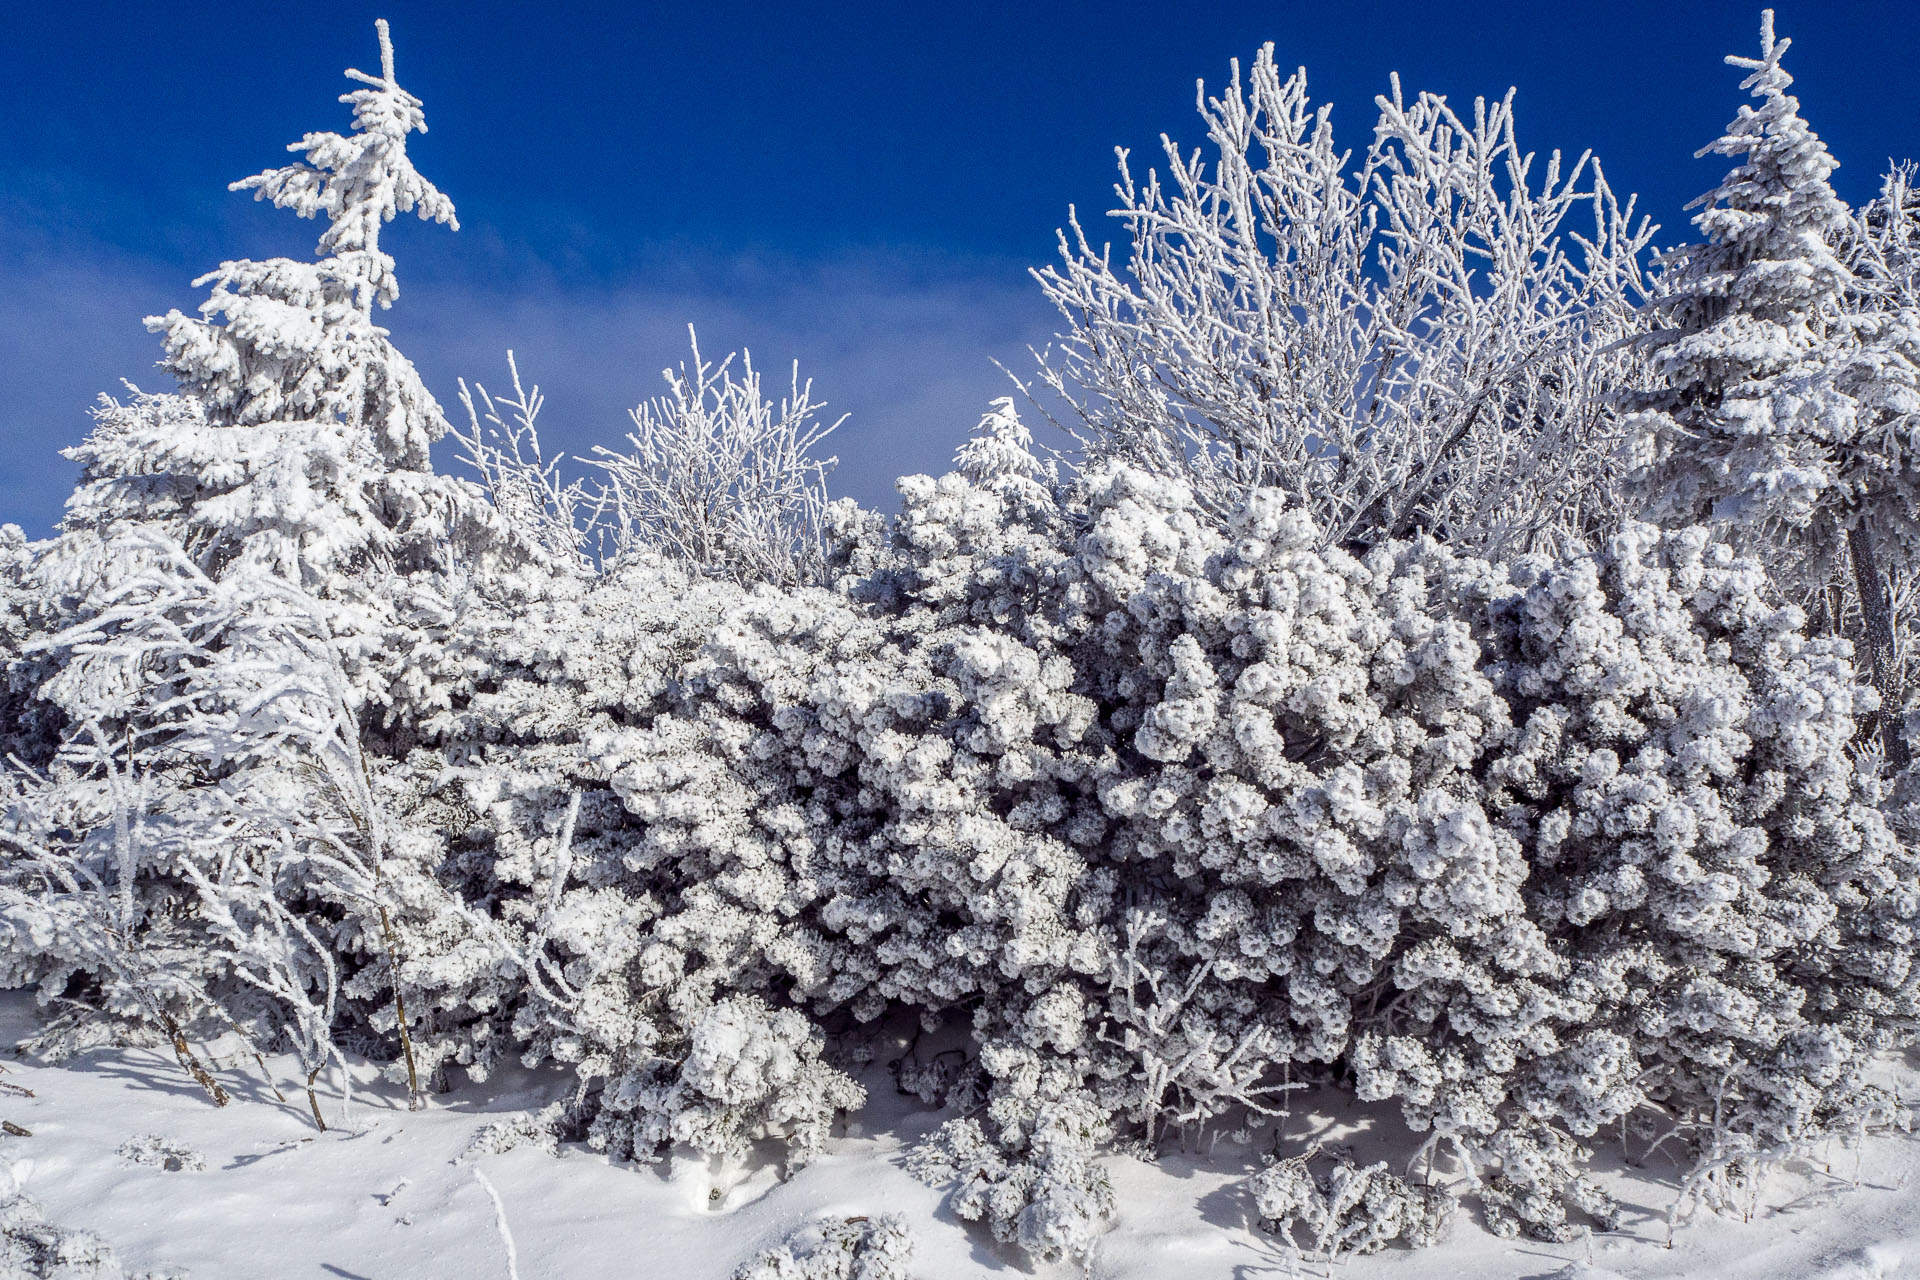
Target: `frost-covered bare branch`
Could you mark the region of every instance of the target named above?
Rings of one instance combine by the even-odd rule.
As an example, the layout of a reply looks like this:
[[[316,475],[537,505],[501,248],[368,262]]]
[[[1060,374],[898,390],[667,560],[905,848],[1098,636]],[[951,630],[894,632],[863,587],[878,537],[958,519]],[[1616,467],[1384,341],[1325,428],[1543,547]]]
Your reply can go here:
[[[591,460],[606,475],[606,552],[611,559],[637,551],[655,552],[700,571],[740,580],[791,585],[815,580],[822,571],[827,501],[825,478],[836,460],[817,457],[817,447],[844,419],[824,424],[809,381],[802,383],[795,364],[788,394],[776,402],[768,398],[749,355],[741,355],[741,373],[734,375],[732,355],[716,363],[703,359],[690,326],[692,361],[663,372],[669,390],[630,412],[634,426],[624,451],[597,447]]]
[[[1488,554],[1548,544],[1602,522],[1617,436],[1607,399],[1623,358],[1613,347],[1641,290],[1642,254],[1653,229],[1618,202],[1594,159],[1539,161],[1517,144],[1511,95],[1462,116],[1437,95],[1381,97],[1374,140],[1358,160],[1335,144],[1329,107],[1310,104],[1304,71],[1282,79],[1269,44],[1219,97],[1198,96],[1210,149],[1186,152],[1163,136],[1166,172],[1137,181],[1122,150],[1115,216],[1127,230],[1124,262],[1072,220],[1060,239],[1060,263],[1035,275],[1070,327],[1041,363],[1040,382],[1069,405],[1088,450],[1189,480],[1207,508],[1222,516],[1251,487],[1278,487],[1314,516],[1329,543],[1370,543],[1424,529]]]
[[[562,479],[560,458],[546,458],[535,423],[544,403],[538,384],[524,388],[512,350],[507,357],[513,395],[496,398],[482,385],[459,382],[461,403],[469,419],[465,431],[456,424],[449,431],[464,464],[473,469],[496,509],[530,542],[552,556],[585,562],[601,512],[583,481]]]

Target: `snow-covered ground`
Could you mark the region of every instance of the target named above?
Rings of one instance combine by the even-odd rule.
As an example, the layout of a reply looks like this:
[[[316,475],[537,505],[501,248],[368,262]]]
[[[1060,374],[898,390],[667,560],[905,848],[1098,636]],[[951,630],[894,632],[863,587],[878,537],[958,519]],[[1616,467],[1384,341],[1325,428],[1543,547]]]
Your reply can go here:
[[[896,1095],[880,1067],[865,1079],[873,1100],[819,1161],[783,1183],[772,1164],[721,1177],[705,1166],[625,1166],[578,1147],[554,1157],[531,1146],[461,1160],[485,1125],[538,1108],[566,1088],[560,1076],[529,1073],[460,1088],[413,1114],[396,1091],[364,1078],[344,1123],[337,1094],[323,1099],[331,1129],[316,1133],[288,1062],[268,1062],[289,1101],[280,1102],[251,1061],[224,1068],[234,1104],[216,1109],[164,1052],[111,1049],[56,1067],[8,1059],[4,1079],[35,1094],[0,1098],[0,1116],[32,1134],[0,1137],[0,1158],[55,1222],[105,1235],[128,1268],[185,1271],[197,1280],[304,1277],[371,1280],[508,1277],[507,1255],[479,1169],[501,1195],[523,1280],[719,1279],[809,1221],[893,1213],[906,1218],[917,1240],[914,1274],[927,1280],[996,1275],[1078,1276],[1075,1265],[1033,1269],[942,1209],[943,1194],[918,1183],[901,1167],[904,1149],[944,1117]],[[1253,1224],[1242,1182],[1256,1160],[1245,1146],[1224,1142],[1205,1156],[1164,1155],[1156,1165],[1117,1156],[1109,1165],[1119,1194],[1119,1221],[1092,1259],[1091,1275],[1125,1280],[1339,1276],[1354,1280],[1467,1276],[1489,1280],[1725,1277],[1729,1280],[1843,1280],[1920,1275],[1920,1140],[1894,1134],[1775,1175],[1750,1222],[1704,1214],[1667,1244],[1666,1209],[1675,1191],[1670,1165],[1626,1172],[1615,1163],[1606,1180],[1629,1208],[1621,1231],[1560,1247],[1492,1237],[1466,1212],[1450,1244],[1418,1253],[1401,1250],[1332,1264],[1299,1258]],[[1297,1112],[1288,1141],[1351,1136],[1378,1117]],[[28,999],[0,992],[0,1034],[10,1043],[32,1028]],[[1902,1067],[1908,1097],[1920,1076]]]

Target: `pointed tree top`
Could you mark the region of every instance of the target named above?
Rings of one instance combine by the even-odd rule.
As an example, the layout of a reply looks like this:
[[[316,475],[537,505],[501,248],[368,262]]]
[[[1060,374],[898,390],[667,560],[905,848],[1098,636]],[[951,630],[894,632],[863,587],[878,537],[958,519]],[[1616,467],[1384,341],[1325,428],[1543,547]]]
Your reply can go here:
[[[381,54],[382,75],[377,78],[350,67],[344,72],[345,76],[376,89],[391,92],[399,92],[394,66],[394,56],[389,26],[386,19],[376,19],[376,28]],[[342,101],[354,101],[351,94]]]
[[[1781,89],[1792,82],[1792,77],[1780,67],[1781,60],[1792,44],[1790,38],[1776,39],[1774,27],[1774,10],[1762,10],[1761,31],[1761,57],[1753,58],[1742,55],[1726,55],[1724,60],[1728,65],[1747,70],[1753,73],[1742,83],[1741,88],[1752,89],[1757,84],[1762,85],[1759,96],[1765,95],[1769,88]]]
[[[388,22],[385,18],[376,19],[376,29],[381,50],[382,66],[382,77],[389,87],[396,82],[393,50]],[[1770,33],[1771,13],[1770,9],[1765,15]]]

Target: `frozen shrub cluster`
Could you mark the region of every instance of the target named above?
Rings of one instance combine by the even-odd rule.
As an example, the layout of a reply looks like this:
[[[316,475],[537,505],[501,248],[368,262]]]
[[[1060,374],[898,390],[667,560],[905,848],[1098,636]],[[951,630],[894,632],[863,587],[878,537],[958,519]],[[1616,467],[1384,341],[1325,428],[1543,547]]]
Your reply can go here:
[[[560,1150],[558,1132],[564,1117],[564,1102],[554,1102],[536,1111],[513,1114],[483,1125],[453,1162],[460,1165],[469,1165],[482,1157],[530,1146],[546,1154],[557,1156]]]
[[[13,1189],[0,1198],[0,1274],[18,1280],[185,1280],[184,1274],[146,1270],[131,1272],[124,1269],[111,1245],[94,1233],[59,1226],[47,1220],[40,1205],[31,1197]]]
[[[894,1215],[875,1219],[857,1217],[799,1228],[785,1243],[750,1260],[734,1272],[734,1280],[911,1280],[910,1266],[914,1244],[903,1221]]]
[[[841,1072],[820,1061],[821,1035],[803,1016],[789,1009],[773,1009],[754,995],[725,997],[700,1013],[686,1031],[683,1043],[610,1081],[588,1135],[596,1148],[646,1155],[679,1143],[711,1156],[739,1160],[747,1154],[749,1140],[765,1136],[781,1137],[787,1142],[789,1169],[807,1163],[821,1148],[835,1115],[864,1101],[864,1091]]]
[[[1333,1159],[1324,1173],[1314,1174],[1312,1167],[1318,1148],[1271,1163],[1248,1182],[1259,1216],[1270,1223],[1295,1248],[1329,1258],[1380,1251],[1398,1240],[1416,1248],[1444,1242],[1450,1235],[1457,1205],[1451,1193],[1442,1187],[1415,1183],[1389,1173],[1384,1162],[1361,1168],[1348,1159]]]
[[[1857,771],[1846,748],[1874,695],[1859,684],[1841,643],[1804,637],[1798,610],[1769,602],[1758,565],[1736,559],[1698,530],[1666,535],[1629,525],[1598,555],[1570,566],[1518,565],[1489,607],[1488,666],[1516,714],[1516,736],[1485,768],[1489,792],[1533,854],[1527,898],[1569,967],[1562,990],[1580,1035],[1544,1057],[1517,1095],[1524,1109],[1583,1134],[1637,1102],[1773,1142],[1817,1129],[1858,1097],[1858,1070],[1912,1022],[1917,862],[1880,815],[1875,779]]]
[[[954,1207],[1040,1253],[1071,1252],[1106,1204],[1083,1157],[1112,1126],[1191,1129],[1275,1105],[1288,1080],[1349,1078],[1361,1099],[1388,1102],[1486,1174],[1495,1220],[1556,1237],[1573,1208],[1605,1222],[1612,1210],[1583,1177],[1580,1137],[1641,1107],[1660,1108],[1709,1147],[1719,1133],[1795,1143],[1845,1123],[1863,1102],[1857,1068],[1908,1023],[1913,995],[1906,955],[1920,881],[1846,750],[1865,693],[1833,642],[1805,640],[1794,613],[1768,603],[1759,570],[1699,535],[1628,526],[1601,553],[1499,567],[1415,542],[1356,556],[1323,548],[1313,526],[1270,490],[1251,494],[1222,533],[1178,482],[1106,466],[1055,494],[1019,471],[903,481],[905,509],[867,571],[840,591],[745,595],[679,677],[678,704],[603,763],[637,831],[629,854],[677,889],[640,947],[660,1002],[774,988],[818,1014],[872,1020],[892,1008],[970,1019],[976,1055],[946,1078],[986,1104]]]
[[[827,1034],[892,1014],[963,1022],[971,1049],[932,1086],[983,1106],[941,1139],[953,1210],[1036,1257],[1084,1256],[1114,1206],[1098,1153],[1113,1135],[1184,1133],[1274,1110],[1292,1083],[1342,1080],[1478,1170],[1490,1223],[1555,1239],[1612,1211],[1583,1175],[1583,1137],[1642,1109],[1664,1112],[1706,1161],[1732,1141],[1793,1145],[1854,1122],[1871,1102],[1859,1068],[1912,1018],[1911,936],[1920,879],[1847,752],[1865,692],[1837,642],[1805,639],[1796,613],[1768,602],[1759,570],[1701,534],[1627,526],[1597,553],[1489,564],[1420,540],[1355,555],[1333,548],[1274,491],[1254,491],[1219,528],[1180,482],[1109,464],[1055,486],[1034,465],[903,482],[904,510],[879,541],[855,531],[837,588],[740,588],[641,557],[597,578],[475,588],[435,661],[464,672],[400,755],[367,763],[368,835],[381,841],[381,893],[337,828],[323,877],[295,843],[289,887],[257,901],[313,934],[259,974],[312,975],[274,988],[288,1004],[325,998],[326,962],[342,964],[328,1028],[391,1036],[403,993],[420,1074],[483,1073],[503,1055],[572,1065],[581,1083],[562,1128],[623,1156],[687,1148],[734,1160],[768,1136],[804,1163],[862,1092],[826,1054]],[[1304,1166],[1257,1191],[1324,1252],[1434,1239],[1443,1208],[1429,1193],[1359,1167],[1310,1177]],[[238,977],[258,933],[231,934],[212,900],[167,918],[177,946]],[[310,750],[323,771],[337,737],[265,735],[257,748]],[[352,886],[388,906],[396,953],[385,964],[377,915],[355,914]],[[103,875],[99,893],[52,898],[115,909],[119,880]],[[114,824],[94,828],[109,870]]]
[[[949,1121],[909,1152],[908,1168],[918,1179],[934,1187],[952,1186],[948,1205],[961,1220],[983,1222],[998,1242],[1015,1245],[1037,1259],[1085,1258],[1114,1212],[1114,1196],[1109,1177],[1096,1160],[1100,1144],[1112,1134],[1111,1128],[1084,1097],[1042,1107],[1023,1159],[1012,1159],[971,1119]]]

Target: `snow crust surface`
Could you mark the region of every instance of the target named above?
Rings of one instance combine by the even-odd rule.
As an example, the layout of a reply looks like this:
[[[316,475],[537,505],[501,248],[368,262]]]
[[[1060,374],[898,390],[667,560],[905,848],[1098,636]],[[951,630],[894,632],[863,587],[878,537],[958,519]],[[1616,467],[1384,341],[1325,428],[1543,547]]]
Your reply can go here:
[[[813,1162],[783,1182],[772,1150],[728,1168],[700,1158],[640,1167],[565,1145],[556,1158],[534,1144],[467,1157],[476,1136],[490,1123],[537,1110],[568,1088],[560,1073],[502,1072],[484,1086],[461,1085],[418,1114],[365,1067],[343,1122],[337,1092],[322,1098],[329,1131],[315,1131],[288,1057],[266,1065],[288,1100],[280,1102],[254,1062],[221,1060],[233,1105],[216,1109],[163,1051],[110,1048],[58,1067],[9,1059],[5,1080],[35,1093],[0,1103],[5,1118],[32,1135],[0,1137],[0,1163],[55,1223],[104,1235],[130,1273],[150,1269],[210,1280],[250,1278],[508,1277],[507,1256],[475,1164],[500,1191],[523,1280],[623,1280],[634,1276],[721,1280],[804,1225],[886,1213],[903,1217],[916,1239],[911,1274],[924,1280],[1026,1275],[1061,1280],[1082,1273],[1073,1263],[1033,1267],[943,1209],[945,1193],[920,1184],[902,1167],[906,1148],[949,1116],[896,1093],[881,1066],[863,1078],[871,1100]],[[1107,1159],[1119,1203],[1116,1228],[1101,1239],[1085,1274],[1115,1280],[1342,1276],[1352,1280],[1471,1276],[1494,1280],[1642,1280],[1707,1276],[1739,1280],[1869,1280],[1920,1275],[1920,1139],[1889,1134],[1793,1164],[1765,1184],[1751,1222],[1704,1214],[1666,1240],[1675,1170],[1656,1157],[1631,1171],[1601,1144],[1603,1179],[1626,1209],[1621,1230],[1563,1246],[1501,1240],[1463,1213],[1451,1242],[1420,1252],[1397,1249],[1331,1264],[1296,1255],[1254,1222],[1245,1180],[1259,1159],[1245,1144],[1222,1140],[1211,1152]],[[1327,1099],[1324,1113],[1309,1100],[1288,1119],[1287,1139],[1395,1141],[1393,1120]],[[10,1044],[31,1030],[35,1014],[24,992],[0,993],[0,1033]],[[1894,1073],[1904,1095],[1920,1085],[1920,1074],[1902,1065]],[[163,1148],[184,1159],[143,1161],[122,1154]]]

